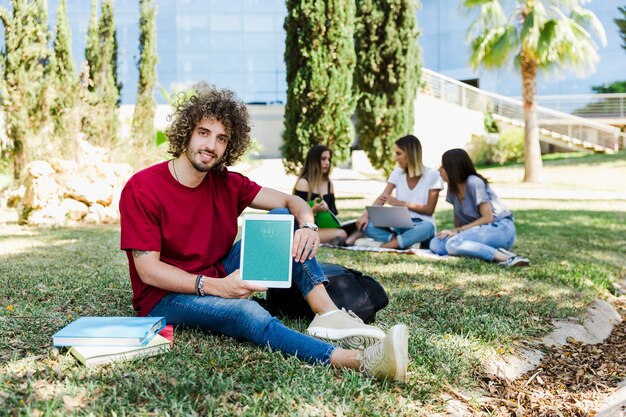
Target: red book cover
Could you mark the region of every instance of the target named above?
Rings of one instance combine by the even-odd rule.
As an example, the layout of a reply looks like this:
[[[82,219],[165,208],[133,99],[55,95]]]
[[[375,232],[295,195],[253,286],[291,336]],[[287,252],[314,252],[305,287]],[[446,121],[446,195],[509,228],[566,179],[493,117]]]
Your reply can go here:
[[[170,347],[173,347],[174,341],[174,330],[173,325],[169,324],[164,327],[158,334],[170,341]]]

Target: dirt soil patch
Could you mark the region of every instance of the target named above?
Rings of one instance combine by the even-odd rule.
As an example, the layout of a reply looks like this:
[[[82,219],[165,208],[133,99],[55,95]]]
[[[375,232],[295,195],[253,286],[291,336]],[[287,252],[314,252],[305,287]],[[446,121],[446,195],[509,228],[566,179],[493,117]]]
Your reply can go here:
[[[626,378],[626,298],[622,297],[616,301],[615,306],[624,320],[613,329],[611,334],[602,344],[586,345],[570,338],[565,346],[544,347],[545,356],[538,367],[512,382],[495,378],[486,378],[481,385],[487,396],[472,404],[471,416],[539,416],[543,417],[552,416],[566,417],[575,416],[594,416],[605,399],[618,389],[618,384]]]

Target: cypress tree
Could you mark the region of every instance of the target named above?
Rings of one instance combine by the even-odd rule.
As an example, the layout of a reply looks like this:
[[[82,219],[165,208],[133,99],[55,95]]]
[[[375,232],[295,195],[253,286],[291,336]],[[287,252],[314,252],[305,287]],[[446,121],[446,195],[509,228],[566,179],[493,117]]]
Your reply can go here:
[[[98,17],[97,4],[98,6],[97,0],[92,0],[90,16],[86,37],[85,58],[89,68],[89,78],[92,79],[94,74],[101,65],[100,42]],[[89,82],[89,91],[93,91],[94,87],[93,82]]]
[[[415,0],[360,0],[357,4],[357,20],[355,38],[355,45],[357,60],[354,83],[359,97],[356,109],[357,121],[357,134],[360,147],[367,152],[368,157],[373,166],[389,174],[395,164],[393,156],[393,143],[400,137],[412,132],[414,124],[414,101],[419,83],[421,60],[418,38],[419,34],[416,23],[416,14],[417,4]]]
[[[344,161],[349,157],[350,147],[354,134],[354,129],[351,119],[355,105],[355,100],[352,94],[352,79],[355,62],[354,43],[354,19],[355,7],[354,0],[287,0],[287,14],[284,25],[286,32],[286,48],[285,53],[286,75],[288,87],[282,150],[285,168],[289,172],[295,172],[302,163],[309,148],[315,144],[324,144],[333,150],[333,155],[336,161]]]
[[[107,104],[118,104],[120,90],[117,80],[117,47],[116,32],[114,20],[114,15],[113,0],[103,0],[99,25],[100,53],[102,57],[101,66],[94,71],[94,81],[95,87]]]
[[[12,11],[0,7],[0,19],[4,25],[5,37],[5,45],[0,61],[2,99],[0,104],[5,116],[5,132],[11,143],[8,155],[12,158],[14,179],[19,180],[23,169],[28,160],[27,139],[32,138],[43,128],[47,119],[47,109],[41,104],[45,102],[46,69],[50,59],[48,44],[47,12],[44,1],[12,0]]]
[[[79,127],[76,122],[77,88],[77,80],[76,70],[71,52],[71,33],[67,17],[67,9],[66,0],[60,0],[56,13],[55,38],[53,46],[52,73],[53,77],[52,82],[55,93],[51,113],[53,119],[55,136],[63,140],[65,144],[71,146],[71,141],[78,132]]]
[[[88,30],[85,55],[89,66],[90,84],[91,92],[85,95],[87,111],[82,120],[82,130],[91,142],[100,146],[113,146],[117,143],[119,122],[117,111],[119,100],[119,91],[116,82],[116,48],[113,0],[103,0],[100,19],[97,19],[97,1],[93,0],[89,26]]]
[[[139,45],[139,58],[138,63],[139,77],[137,91],[137,99],[134,111],[132,124],[131,135],[132,140],[142,144],[144,151],[147,144],[155,138],[154,118],[156,103],[154,99],[154,90],[156,82],[156,66],[157,62],[156,43],[156,28],[155,15],[156,11],[152,0],[140,0],[140,19],[139,26],[140,30]]]

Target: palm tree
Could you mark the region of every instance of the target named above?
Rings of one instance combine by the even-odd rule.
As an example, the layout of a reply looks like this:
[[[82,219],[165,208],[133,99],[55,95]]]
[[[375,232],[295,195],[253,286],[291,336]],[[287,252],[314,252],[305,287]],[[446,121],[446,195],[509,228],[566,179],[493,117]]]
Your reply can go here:
[[[522,78],[522,90],[525,118],[525,169],[524,182],[540,181],[542,166],[535,98],[537,70],[575,69],[579,76],[593,72],[599,59],[598,46],[592,37],[591,32],[596,34],[602,46],[606,46],[606,38],[603,27],[596,16],[590,11],[581,7],[585,0],[517,0],[513,11],[507,19],[501,0],[464,0],[463,5],[471,9],[479,8],[480,12],[468,30],[467,38],[471,45],[472,53],[469,64],[475,69],[480,66],[486,69],[496,69],[505,66],[514,53],[516,67],[520,70]]]

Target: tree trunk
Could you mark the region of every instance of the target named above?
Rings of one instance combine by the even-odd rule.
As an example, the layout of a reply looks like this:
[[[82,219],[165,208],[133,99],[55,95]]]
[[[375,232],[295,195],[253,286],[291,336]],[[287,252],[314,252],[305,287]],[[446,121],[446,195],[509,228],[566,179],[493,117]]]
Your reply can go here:
[[[22,139],[15,139],[14,144],[12,156],[13,168],[13,176],[15,180],[19,182],[21,175],[23,169],[26,163],[26,154],[24,148]]]
[[[524,182],[539,182],[541,178],[543,166],[539,138],[539,130],[536,109],[535,97],[536,95],[536,80],[537,62],[533,56],[522,50],[521,55],[522,92],[524,107],[525,129],[525,167]]]

